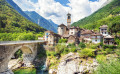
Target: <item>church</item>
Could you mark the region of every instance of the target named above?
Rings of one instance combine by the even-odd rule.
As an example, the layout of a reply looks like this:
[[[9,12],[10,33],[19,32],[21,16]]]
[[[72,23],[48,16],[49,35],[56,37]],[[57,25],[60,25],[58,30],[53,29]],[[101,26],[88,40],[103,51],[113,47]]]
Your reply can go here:
[[[111,42],[110,43],[107,36],[109,35],[107,31],[107,27],[108,29],[107,25],[100,26],[100,32],[95,32],[92,30],[82,29],[78,27],[72,26],[71,25],[71,15],[69,12],[67,15],[67,26],[63,24],[59,25],[58,28],[58,34],[55,33],[51,31],[46,31],[45,34],[44,39],[47,43],[47,45],[52,46],[56,45],[60,39],[67,39],[67,44],[71,44],[74,43],[78,45],[80,42],[88,43],[92,43],[96,44],[102,42],[103,39],[104,40],[106,41],[103,41],[104,44],[112,44],[110,45],[114,44],[114,37],[108,38],[110,39],[113,41]],[[106,42],[107,40],[107,43]]]

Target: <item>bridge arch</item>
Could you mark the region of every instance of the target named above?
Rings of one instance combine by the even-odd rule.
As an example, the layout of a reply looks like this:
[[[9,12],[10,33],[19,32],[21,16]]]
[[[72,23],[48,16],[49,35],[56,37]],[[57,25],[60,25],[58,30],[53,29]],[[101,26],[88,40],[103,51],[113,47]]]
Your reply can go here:
[[[19,46],[14,48],[13,52],[11,54],[8,59],[10,60],[15,53],[16,52],[20,49],[23,53],[24,54],[33,54],[34,52],[33,53],[33,48],[29,45],[21,45]]]
[[[0,62],[1,67],[0,68],[0,74],[13,74],[11,70],[9,69],[8,68],[8,64],[12,57],[15,53],[15,52],[19,50],[19,49],[22,50],[23,54],[22,57],[23,55],[23,60],[24,66],[29,67],[31,67],[31,65],[33,61],[35,58],[37,51],[37,44],[23,44],[25,45],[19,44],[21,45],[16,45],[4,46],[1,48],[6,49],[5,52],[7,53],[3,54],[2,52],[3,55],[1,56],[5,58]]]

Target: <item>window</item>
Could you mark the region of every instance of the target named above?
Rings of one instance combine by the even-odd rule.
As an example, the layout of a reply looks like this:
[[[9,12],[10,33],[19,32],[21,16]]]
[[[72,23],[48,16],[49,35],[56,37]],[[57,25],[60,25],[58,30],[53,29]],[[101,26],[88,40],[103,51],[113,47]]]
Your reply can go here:
[[[70,33],[73,34],[73,32]]]
[[[70,19],[70,16],[68,16],[68,19]]]
[[[97,39],[97,36],[96,37]]]
[[[97,38],[95,41],[97,42]]]

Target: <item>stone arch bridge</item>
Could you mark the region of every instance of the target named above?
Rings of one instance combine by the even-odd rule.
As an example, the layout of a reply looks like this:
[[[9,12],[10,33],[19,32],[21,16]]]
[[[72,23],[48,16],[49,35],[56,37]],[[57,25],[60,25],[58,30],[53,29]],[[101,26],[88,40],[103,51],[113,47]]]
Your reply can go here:
[[[21,49],[23,53],[23,61],[26,66],[32,63],[34,59],[37,54],[37,46],[39,42],[39,44],[43,44],[46,42],[41,40],[36,40],[34,41],[6,41],[0,42],[0,74],[13,74],[13,72],[12,71],[8,69],[8,63],[14,54],[17,50]]]

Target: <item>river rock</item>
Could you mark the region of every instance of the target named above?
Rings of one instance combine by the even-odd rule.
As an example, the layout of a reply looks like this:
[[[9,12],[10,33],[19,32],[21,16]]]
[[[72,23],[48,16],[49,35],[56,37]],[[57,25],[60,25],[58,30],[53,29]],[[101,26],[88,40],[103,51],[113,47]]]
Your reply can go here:
[[[78,74],[91,73],[97,68],[98,64],[96,60],[92,58],[91,57],[89,61],[89,59],[85,60],[82,61],[82,58],[80,58],[79,54],[74,53],[70,53],[64,56],[59,64],[57,74]],[[93,62],[90,62],[91,61]]]

